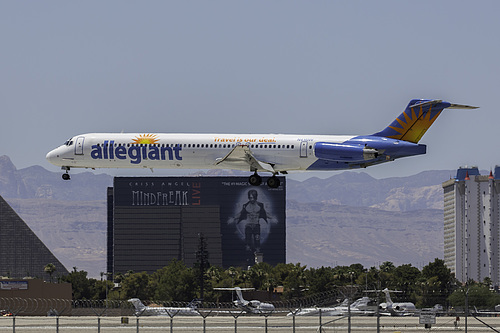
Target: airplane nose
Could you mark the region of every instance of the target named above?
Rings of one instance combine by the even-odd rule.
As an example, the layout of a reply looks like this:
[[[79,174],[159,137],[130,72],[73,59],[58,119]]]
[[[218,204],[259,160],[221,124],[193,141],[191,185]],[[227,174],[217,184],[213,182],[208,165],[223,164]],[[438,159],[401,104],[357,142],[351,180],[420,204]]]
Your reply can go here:
[[[47,153],[46,158],[51,164],[55,164],[56,160],[58,159],[60,155],[58,154],[57,149],[55,149]]]

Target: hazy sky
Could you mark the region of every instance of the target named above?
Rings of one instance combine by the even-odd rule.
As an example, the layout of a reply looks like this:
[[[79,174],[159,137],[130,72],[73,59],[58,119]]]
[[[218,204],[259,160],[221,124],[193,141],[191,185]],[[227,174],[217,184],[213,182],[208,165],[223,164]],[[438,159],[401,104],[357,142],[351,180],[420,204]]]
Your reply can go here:
[[[500,93],[500,1],[140,1],[4,1],[0,3],[0,113],[0,155],[8,155],[19,169],[38,164],[52,171],[60,171],[45,160],[46,153],[74,135],[91,132],[130,132],[153,133],[164,132],[342,134],[371,134],[385,128],[402,111],[411,98],[443,99],[451,102],[480,106],[479,110],[446,110],[420,141],[428,145],[427,154],[365,169],[375,177],[404,176],[430,169],[455,169],[462,165],[477,165],[482,169],[489,169],[500,163],[499,147],[500,103],[494,101]]]

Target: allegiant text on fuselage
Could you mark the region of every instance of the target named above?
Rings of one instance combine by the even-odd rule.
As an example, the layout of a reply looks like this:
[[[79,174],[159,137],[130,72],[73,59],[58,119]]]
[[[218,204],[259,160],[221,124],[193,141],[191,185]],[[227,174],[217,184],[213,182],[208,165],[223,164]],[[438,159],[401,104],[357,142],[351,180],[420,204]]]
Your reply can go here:
[[[128,147],[121,145],[115,146],[115,142],[106,140],[102,145],[92,145],[91,155],[92,159],[100,159],[111,160],[116,159],[123,160],[130,159],[130,163],[135,164],[140,164],[143,159],[154,160],[182,160],[181,152],[183,148],[179,145],[171,147],[160,147],[153,145],[146,144],[142,145],[132,144]]]

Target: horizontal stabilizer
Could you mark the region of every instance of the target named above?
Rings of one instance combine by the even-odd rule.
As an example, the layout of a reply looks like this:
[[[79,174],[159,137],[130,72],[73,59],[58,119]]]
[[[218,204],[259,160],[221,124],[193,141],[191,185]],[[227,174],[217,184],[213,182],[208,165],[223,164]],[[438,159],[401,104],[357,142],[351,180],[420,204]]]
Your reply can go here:
[[[447,108],[452,109],[476,109],[480,107],[466,105],[456,104],[451,104],[450,107]]]
[[[382,131],[374,134],[374,136],[379,136],[399,140],[407,141],[413,143],[418,143],[419,141],[429,128],[434,122],[445,108],[462,109],[476,109],[477,107],[465,105],[455,104],[440,100],[421,100],[415,99],[410,101],[405,110],[387,127]]]

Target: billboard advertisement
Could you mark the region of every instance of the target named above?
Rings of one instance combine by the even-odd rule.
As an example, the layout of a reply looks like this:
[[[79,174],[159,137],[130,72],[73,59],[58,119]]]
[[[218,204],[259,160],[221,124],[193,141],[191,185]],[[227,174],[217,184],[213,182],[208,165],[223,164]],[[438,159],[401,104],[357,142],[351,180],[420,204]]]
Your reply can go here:
[[[214,221],[202,218],[205,208],[208,215],[213,216],[220,227],[220,246],[222,254],[222,266],[226,268],[232,266],[245,267],[254,263],[256,254],[262,257],[263,261],[273,265],[285,262],[285,244],[286,238],[285,215],[285,192],[286,182],[284,177],[280,177],[281,185],[277,188],[270,188],[266,185],[256,186],[249,185],[246,177],[115,177],[113,195],[115,211],[121,208],[127,212],[127,216],[136,216],[134,223],[140,228],[142,212],[150,219],[155,216],[161,221],[162,214],[151,214],[156,209],[170,207],[181,208],[178,219],[181,230],[176,238],[197,230],[182,230],[183,228],[200,229],[204,223],[213,223]],[[199,225],[186,219],[188,214],[182,213],[182,208],[197,208]],[[115,235],[120,228],[120,219],[114,216]],[[178,246],[187,247],[186,241],[181,239]],[[151,229],[151,238],[155,237],[155,230]],[[210,214],[215,208],[219,214]],[[211,253],[210,256],[220,254]],[[190,238],[190,242],[196,241]]]

